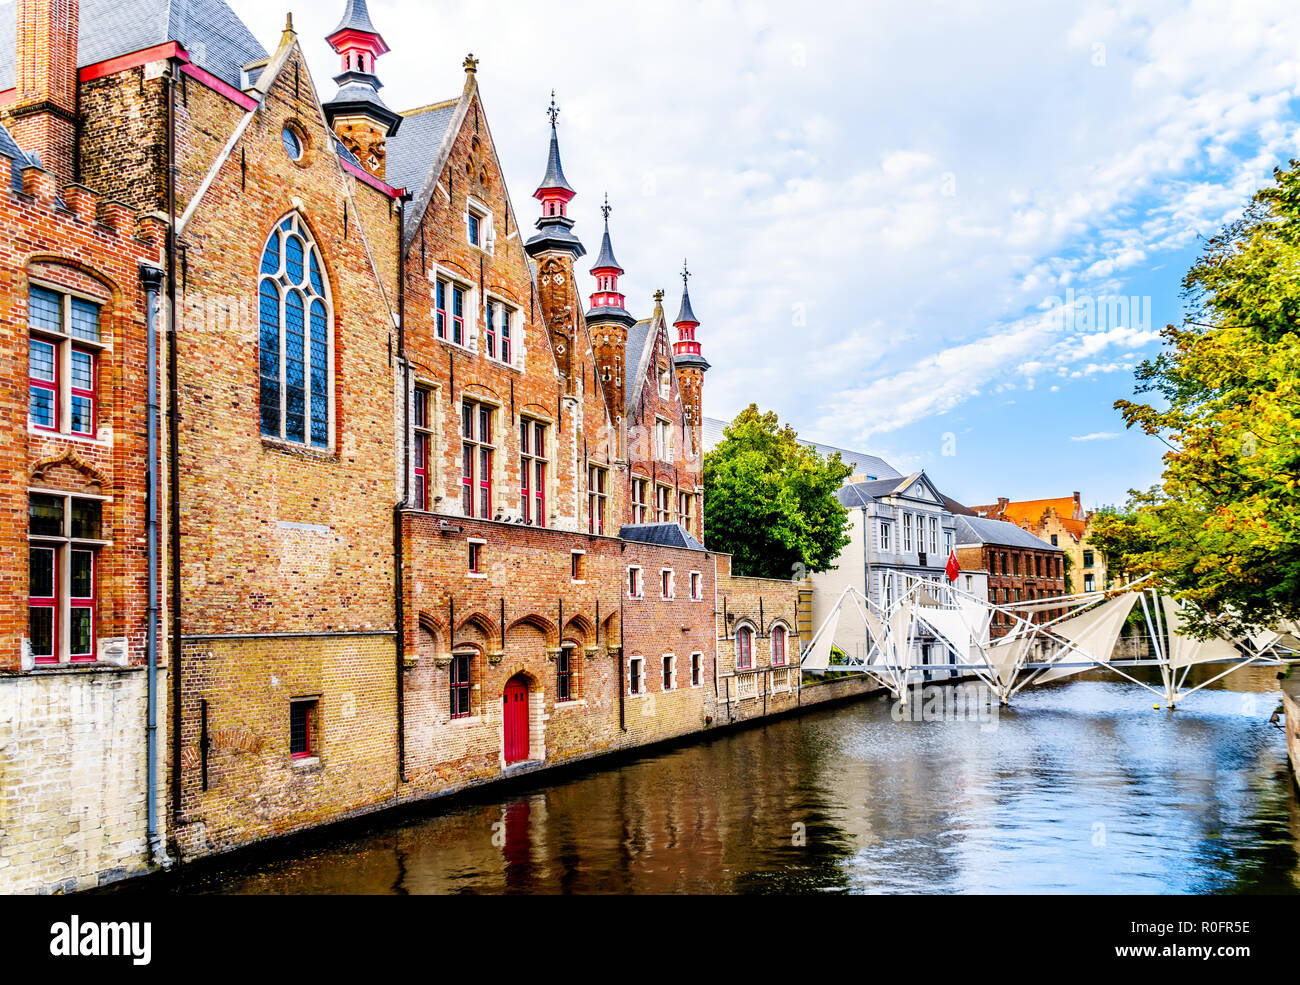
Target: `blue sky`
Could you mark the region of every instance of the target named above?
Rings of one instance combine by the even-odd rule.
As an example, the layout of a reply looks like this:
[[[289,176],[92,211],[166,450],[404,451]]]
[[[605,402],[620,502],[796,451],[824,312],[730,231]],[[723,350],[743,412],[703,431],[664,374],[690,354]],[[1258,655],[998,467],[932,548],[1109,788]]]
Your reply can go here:
[[[681,260],[690,257],[692,297],[710,370],[704,391],[707,415],[728,418],[754,400],[807,437],[882,455],[903,472],[924,467],[950,495],[970,503],[1082,493],[1086,505],[1123,501],[1126,490],[1158,480],[1162,445],[1126,430],[1112,402],[1132,394],[1134,364],[1156,351],[1159,328],[1182,317],[1178,286],[1204,238],[1234,217],[1275,166],[1300,155],[1300,9],[1292,2],[1106,2],[696,3],[433,4],[371,0],[371,16],[393,50],[377,63],[388,105],[401,110],[457,95],[467,51],[479,57],[479,84],[516,209],[526,220],[536,215],[531,193],[544,169],[550,89],[557,89],[565,173],[579,193],[570,210],[592,255],[599,243],[601,196],[610,194],[614,243],[630,308],[646,315],[654,289],[666,288],[675,314]],[[294,10],[296,26],[326,99],[337,61],[322,40],[343,10],[339,0]],[[1052,304],[1069,290],[1077,296],[1150,298],[1119,324],[1100,324]],[[232,0],[232,5],[269,48],[278,40],[284,5]]]

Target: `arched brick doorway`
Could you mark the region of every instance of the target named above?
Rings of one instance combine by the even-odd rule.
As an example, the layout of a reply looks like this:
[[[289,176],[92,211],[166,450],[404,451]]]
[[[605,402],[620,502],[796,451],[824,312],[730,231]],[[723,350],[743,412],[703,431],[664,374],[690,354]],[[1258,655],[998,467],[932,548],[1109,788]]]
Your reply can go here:
[[[527,684],[523,675],[517,675],[508,681],[503,692],[504,746],[504,758],[507,765],[528,760],[530,754],[529,731],[529,696]]]

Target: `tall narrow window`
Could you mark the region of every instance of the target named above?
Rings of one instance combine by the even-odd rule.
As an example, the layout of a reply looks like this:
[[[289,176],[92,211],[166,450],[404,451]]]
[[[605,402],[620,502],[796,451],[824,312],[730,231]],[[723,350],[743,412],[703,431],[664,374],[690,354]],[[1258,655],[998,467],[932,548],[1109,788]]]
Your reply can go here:
[[[588,495],[589,533],[603,535],[605,531],[605,522],[607,503],[607,469],[597,466],[588,466]]]
[[[454,284],[451,289],[452,297],[452,341],[458,345],[465,345],[464,321],[465,293],[463,288]]]
[[[315,699],[301,699],[290,701],[290,756],[295,759],[306,759],[317,755],[317,743],[313,734],[316,727],[317,703]]]
[[[432,444],[432,392],[428,387],[418,386],[414,389],[413,404],[413,467],[414,475],[413,504],[418,510],[428,510],[430,505],[430,456]]]
[[[440,279],[436,281],[435,294],[435,309],[436,333],[438,338],[443,339],[447,338],[447,293],[448,285],[446,281]]]
[[[702,654],[698,652],[691,654],[691,684],[694,688],[700,686],[702,682]]]
[[[470,703],[471,691],[471,654],[453,654],[450,669],[450,717],[454,719],[468,717],[471,713]]]
[[[775,666],[782,666],[786,664],[786,629],[782,626],[778,625],[772,628],[772,643],[773,659],[772,661]]]
[[[100,306],[84,299],[34,285],[29,292],[28,315],[29,339],[29,421],[38,429],[94,437],[97,426],[96,400],[100,334]]]
[[[656,486],[656,520],[660,523],[666,523],[671,521],[671,489],[667,486]]]
[[[890,524],[882,521],[880,524],[880,549],[885,552],[890,551]]]
[[[521,514],[525,522],[540,526],[546,526],[546,493],[547,463],[546,424],[527,418],[520,418],[520,468]]]
[[[752,665],[752,640],[753,634],[750,628],[742,626],[736,630],[735,638],[736,642],[737,669],[750,669]]]
[[[557,702],[565,702],[573,700],[574,696],[573,685],[573,646],[562,646],[556,659],[557,677],[557,685],[556,698]]]
[[[930,541],[930,554],[938,554],[938,517],[931,516],[929,519]]]
[[[319,254],[309,230],[296,213],[282,220],[270,237],[262,255],[259,294],[259,320],[260,423],[262,435],[325,449],[330,444],[329,367],[330,300]]]
[[[904,552],[911,552],[912,548],[912,515],[908,513],[902,513],[902,520],[903,541],[902,548]]]
[[[631,484],[632,488],[631,519],[632,524],[645,524],[648,506],[647,502],[648,480],[633,478]]]
[[[497,341],[498,337],[497,326],[497,317],[500,306],[493,302],[487,305],[487,321],[485,335],[486,356],[493,359],[497,359]]]
[[[678,496],[678,522],[686,532],[691,532],[691,512],[693,495],[689,493],[681,492]]]
[[[511,331],[512,313],[510,309],[503,306],[500,309],[500,326],[501,338],[500,342],[501,356],[501,361],[508,364],[512,362],[512,340]]]
[[[640,657],[633,657],[629,659],[628,669],[629,681],[629,694],[635,695],[643,693],[642,665],[644,659]]]
[[[492,519],[492,476],[494,445],[493,440],[492,407],[466,399],[462,403],[462,508],[465,516]]]

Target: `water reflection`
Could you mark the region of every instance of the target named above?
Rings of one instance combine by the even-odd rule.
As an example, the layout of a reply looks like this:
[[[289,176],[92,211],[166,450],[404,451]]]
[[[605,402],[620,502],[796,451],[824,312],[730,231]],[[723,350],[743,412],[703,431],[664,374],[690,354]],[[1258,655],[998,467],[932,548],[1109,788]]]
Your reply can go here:
[[[1300,892],[1300,806],[1288,771],[1283,732],[1267,723],[1276,702],[1275,669],[1251,667],[1209,687],[1173,713],[1153,709],[1153,695],[1131,684],[1096,674],[1022,694],[989,730],[974,722],[894,722],[885,699],[869,700],[720,737],[490,802],[468,803],[343,839],[326,840],[275,863],[187,878],[183,891],[237,893],[792,893],[796,892],[1127,893]]]

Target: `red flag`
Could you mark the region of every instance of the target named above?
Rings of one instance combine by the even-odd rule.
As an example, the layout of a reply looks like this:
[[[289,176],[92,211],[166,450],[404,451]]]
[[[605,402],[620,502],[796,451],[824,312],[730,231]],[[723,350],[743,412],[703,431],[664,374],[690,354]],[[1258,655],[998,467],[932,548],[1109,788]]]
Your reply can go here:
[[[945,572],[950,583],[954,582],[961,570],[955,554],[955,550],[952,550],[946,565]]]

